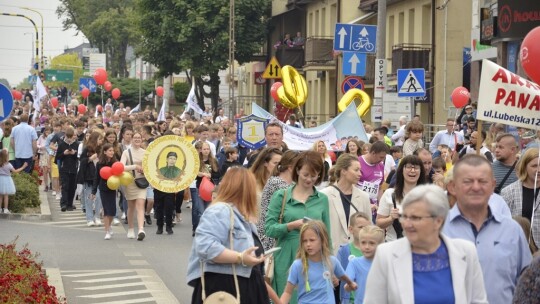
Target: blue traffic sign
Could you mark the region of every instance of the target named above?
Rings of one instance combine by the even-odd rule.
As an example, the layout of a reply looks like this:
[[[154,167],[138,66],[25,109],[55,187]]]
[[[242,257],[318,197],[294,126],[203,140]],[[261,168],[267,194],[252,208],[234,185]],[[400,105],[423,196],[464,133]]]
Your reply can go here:
[[[422,97],[426,95],[425,80],[425,69],[397,69],[397,85],[398,97]]]
[[[342,69],[344,75],[365,76],[366,70],[367,53],[345,52],[343,54]]]
[[[10,117],[11,112],[13,108],[13,97],[11,92],[10,89],[3,84],[0,83],[0,123]]]
[[[93,78],[80,78],[79,83],[79,91],[83,89],[83,88],[87,88],[91,91],[89,92],[96,92],[97,85],[95,79]]]
[[[347,24],[338,23],[335,28],[334,45],[334,50],[349,51],[365,53],[375,53],[376,45],[376,34],[377,28],[375,25]]]

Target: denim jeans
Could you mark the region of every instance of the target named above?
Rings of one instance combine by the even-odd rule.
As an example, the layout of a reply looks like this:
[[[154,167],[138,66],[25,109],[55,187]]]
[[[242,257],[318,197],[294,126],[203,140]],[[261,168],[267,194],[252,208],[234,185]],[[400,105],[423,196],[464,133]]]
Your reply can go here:
[[[27,163],[28,165],[22,172],[31,173],[34,167],[33,165],[34,163],[32,156],[31,158],[16,158],[15,160],[15,164],[14,168],[17,169],[23,166],[24,163]]]
[[[193,231],[195,231],[199,223],[201,217],[205,209],[201,200],[199,196],[198,189],[196,188],[190,188],[190,190],[192,201],[192,219]]]
[[[100,219],[100,215],[102,207],[102,204],[101,199],[99,193],[99,188],[95,196],[95,200],[91,200],[90,197],[92,189],[92,185],[85,183],[83,190],[83,195],[85,199],[86,218],[87,222],[92,221],[94,221],[94,219]],[[94,214],[94,210],[95,208],[95,212]]]

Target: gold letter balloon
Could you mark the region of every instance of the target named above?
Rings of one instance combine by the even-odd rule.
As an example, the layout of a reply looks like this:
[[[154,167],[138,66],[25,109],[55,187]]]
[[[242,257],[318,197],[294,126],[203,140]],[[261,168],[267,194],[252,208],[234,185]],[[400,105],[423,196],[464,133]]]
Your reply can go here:
[[[338,109],[341,113],[346,109],[348,105],[356,99],[360,99],[360,103],[357,108],[357,112],[360,117],[364,116],[370,108],[372,103],[370,98],[368,94],[363,91],[359,89],[349,89],[343,96],[340,100],[338,104]]]
[[[303,105],[306,101],[308,95],[307,90],[307,85],[304,77],[300,75],[296,69],[291,66],[287,65],[282,67],[282,81],[283,85],[277,91],[278,96],[283,106],[290,109],[294,109]]]

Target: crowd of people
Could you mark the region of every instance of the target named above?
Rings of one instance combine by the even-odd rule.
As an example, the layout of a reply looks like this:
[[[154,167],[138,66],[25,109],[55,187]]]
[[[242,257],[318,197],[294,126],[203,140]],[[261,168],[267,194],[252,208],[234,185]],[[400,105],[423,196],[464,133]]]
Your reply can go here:
[[[2,141],[4,149],[0,155],[0,195],[4,195],[2,209],[9,213],[7,195],[14,191],[3,183],[12,172],[41,168],[45,191],[52,191],[64,212],[76,209],[74,198],[78,195],[89,226],[104,225],[106,240],[113,238],[111,227],[123,220],[128,224],[127,238],[143,240],[155,214],[157,234],[173,234],[173,226],[182,220],[181,212],[184,202],[191,209],[193,242],[188,264],[188,284],[194,287],[191,303],[201,303],[214,292],[225,291],[244,303],[466,303],[535,303],[540,294],[523,291],[523,287],[538,284],[530,273],[538,273],[538,262],[532,258],[540,245],[539,199],[540,177],[538,140],[540,131],[518,129],[516,134],[505,133],[506,126],[494,123],[487,132],[478,131],[472,107],[467,107],[461,117],[448,119],[446,127],[427,142],[419,116],[410,121],[402,117],[395,132],[388,120],[374,130],[367,126],[369,142],[364,143],[351,137],[340,152],[330,151],[323,140],[306,143],[306,151],[290,151],[284,141],[283,125],[271,121],[265,128],[266,147],[251,151],[238,143],[236,123],[217,110],[216,116],[204,115],[199,119],[170,112],[163,121],[157,121],[155,109],[133,112],[124,105],[105,107],[100,115],[76,113],[75,107],[66,107],[62,112],[47,105],[30,120],[32,107],[20,103],[11,118],[2,123]],[[199,155],[200,167],[196,178],[187,190],[171,194],[131,184],[120,191],[110,190],[98,171],[120,160],[136,178],[144,176],[142,161],[146,146],[161,135],[178,135],[193,144]],[[211,201],[201,198],[200,187],[204,178],[216,185]]]

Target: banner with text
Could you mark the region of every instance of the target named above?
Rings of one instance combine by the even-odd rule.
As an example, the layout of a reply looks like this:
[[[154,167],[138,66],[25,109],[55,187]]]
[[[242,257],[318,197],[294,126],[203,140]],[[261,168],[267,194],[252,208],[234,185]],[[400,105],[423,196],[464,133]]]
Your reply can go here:
[[[313,128],[299,128],[284,124],[268,112],[257,105],[253,103],[252,113],[256,116],[278,122],[283,126],[284,132],[284,141],[287,145],[289,149],[296,150],[307,150],[311,149],[314,142],[318,140],[324,141],[329,150],[340,151],[345,149],[348,140],[354,138],[368,143],[367,136],[361,120],[358,116],[355,103],[351,103],[346,110],[333,119],[326,123]]]
[[[507,70],[488,60],[483,60],[482,70],[479,93],[477,119],[521,127],[531,129],[540,129],[540,85],[526,79]]]

